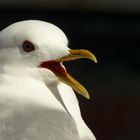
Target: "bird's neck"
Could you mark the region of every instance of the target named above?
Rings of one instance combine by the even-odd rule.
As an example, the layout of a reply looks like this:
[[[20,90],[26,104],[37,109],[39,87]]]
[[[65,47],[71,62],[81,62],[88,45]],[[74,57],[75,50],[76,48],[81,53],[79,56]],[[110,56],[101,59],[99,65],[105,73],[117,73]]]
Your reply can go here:
[[[21,65],[16,65],[14,66],[13,64],[9,65],[11,64],[6,65],[5,63],[5,65],[1,67],[0,71],[0,75],[5,75],[12,78],[22,80],[28,78],[38,81],[40,81],[46,85],[55,97],[61,104],[68,113],[72,115],[71,108],[71,107],[75,110],[76,108],[77,113],[81,114],[80,113],[80,110],[78,104],[77,99],[74,92],[73,91],[70,87],[63,83],[59,81],[59,80],[54,73],[47,69],[43,68],[31,68]]]
[[[2,74],[6,75],[20,79],[29,77],[35,80],[45,82],[43,83],[47,86],[50,85],[54,85],[58,84],[59,81],[57,76],[51,71],[49,69],[36,67],[28,67],[24,65],[18,64],[13,65],[15,64],[4,64],[6,65],[1,65],[0,68],[0,75],[4,75]]]
[[[19,77],[30,76],[33,70],[25,66],[13,64],[4,64],[6,65],[1,65],[0,68],[0,74],[3,74],[11,76]]]
[[[10,84],[12,87],[12,82],[14,85],[13,78],[14,78],[16,85],[18,81],[19,82],[18,85],[21,85],[21,89],[22,89],[29,91],[31,86],[27,86],[30,84],[34,86],[31,88],[33,90],[33,94],[37,93],[36,94],[36,96],[30,96],[28,94],[30,93],[26,92],[24,93],[28,93],[26,96],[30,99],[38,103],[39,104],[45,104],[47,108],[49,104],[49,103],[53,105],[54,108],[58,108],[58,106],[61,111],[67,112],[70,114],[77,126],[79,134],[82,137],[87,135],[87,134],[92,136],[90,137],[93,137],[92,134],[85,124],[82,118],[81,117],[80,111],[77,99],[75,95],[75,94],[71,88],[63,83],[59,82],[59,81],[55,75],[49,70],[41,68],[31,68],[23,66],[4,65],[0,70],[0,74],[4,74],[9,76],[12,78],[7,80],[11,82]],[[44,90],[42,90],[45,94],[40,94],[40,90],[39,92],[40,87],[38,86],[42,86]],[[39,100],[37,99],[42,99],[45,101]],[[48,93],[46,94],[46,89]],[[22,93],[21,98],[23,95]],[[33,81],[33,85],[32,83]],[[24,88],[23,87],[24,84]],[[46,88],[45,86],[46,84]],[[45,95],[45,99],[44,97]]]

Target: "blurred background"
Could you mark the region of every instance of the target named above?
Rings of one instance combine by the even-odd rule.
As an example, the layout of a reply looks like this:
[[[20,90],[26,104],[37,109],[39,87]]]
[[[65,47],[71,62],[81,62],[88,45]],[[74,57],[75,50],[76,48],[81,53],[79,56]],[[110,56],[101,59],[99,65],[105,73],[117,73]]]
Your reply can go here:
[[[10,24],[18,21],[30,19],[35,19],[47,21],[53,23],[62,29],[66,34],[69,40],[69,47],[73,49],[83,48],[92,51],[96,56],[98,60],[98,65],[88,60],[80,60],[73,62],[66,63],[67,68],[70,73],[87,88],[91,96],[91,100],[87,100],[77,94],[84,119],[95,135],[98,140],[140,140],[140,73],[140,0],[58,0],[27,0],[0,0],[0,28],[1,30]]]

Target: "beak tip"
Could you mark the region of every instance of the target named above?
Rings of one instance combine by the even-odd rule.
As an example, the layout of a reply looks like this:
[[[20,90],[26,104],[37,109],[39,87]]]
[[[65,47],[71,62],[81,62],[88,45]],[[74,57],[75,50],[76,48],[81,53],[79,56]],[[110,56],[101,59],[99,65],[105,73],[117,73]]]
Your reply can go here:
[[[93,55],[91,60],[95,62],[96,63],[98,63],[97,58]]]
[[[89,95],[88,97],[85,98],[89,100],[90,98],[90,97]]]
[[[97,63],[98,63],[97,59],[95,59],[94,62]]]
[[[84,94],[86,95],[82,94],[85,98],[89,100],[90,99],[90,95],[88,93]]]

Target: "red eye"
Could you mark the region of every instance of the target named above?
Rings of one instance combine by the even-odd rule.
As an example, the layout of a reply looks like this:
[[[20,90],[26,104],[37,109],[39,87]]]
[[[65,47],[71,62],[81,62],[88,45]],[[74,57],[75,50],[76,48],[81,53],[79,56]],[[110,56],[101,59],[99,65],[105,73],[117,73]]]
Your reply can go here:
[[[26,52],[30,52],[35,50],[35,48],[33,44],[29,41],[24,41],[23,44],[23,50]]]

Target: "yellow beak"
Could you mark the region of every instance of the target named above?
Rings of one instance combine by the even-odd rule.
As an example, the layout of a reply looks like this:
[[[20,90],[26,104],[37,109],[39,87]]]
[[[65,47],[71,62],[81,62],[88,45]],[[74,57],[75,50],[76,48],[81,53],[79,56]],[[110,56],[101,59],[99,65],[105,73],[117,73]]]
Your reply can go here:
[[[65,83],[71,87],[78,93],[88,99],[90,98],[90,97],[86,89],[77,81],[70,75],[68,73],[61,63],[61,62],[70,61],[78,59],[85,58],[89,59],[95,62],[96,64],[97,62],[97,60],[94,54],[87,50],[80,49],[78,50],[69,50],[69,55],[56,60],[51,61],[47,62],[43,62],[41,65],[41,67],[44,67],[50,69],[52,71],[59,77],[60,81],[64,82]]]
[[[79,50],[69,50],[70,54],[70,55],[63,57],[57,60],[60,61],[69,61],[78,59],[85,58],[89,59],[95,62],[96,64],[97,62],[97,60],[94,54],[87,50],[81,49],[77,49]]]

